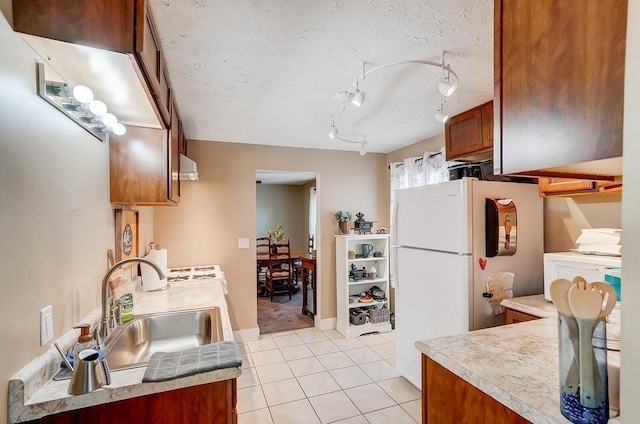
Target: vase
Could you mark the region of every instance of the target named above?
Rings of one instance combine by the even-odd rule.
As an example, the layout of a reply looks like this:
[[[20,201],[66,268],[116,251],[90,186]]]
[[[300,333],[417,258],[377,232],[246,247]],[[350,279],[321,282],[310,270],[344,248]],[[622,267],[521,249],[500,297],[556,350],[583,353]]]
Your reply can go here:
[[[341,234],[346,234],[348,233],[347,226],[347,221],[339,221],[339,229]]]

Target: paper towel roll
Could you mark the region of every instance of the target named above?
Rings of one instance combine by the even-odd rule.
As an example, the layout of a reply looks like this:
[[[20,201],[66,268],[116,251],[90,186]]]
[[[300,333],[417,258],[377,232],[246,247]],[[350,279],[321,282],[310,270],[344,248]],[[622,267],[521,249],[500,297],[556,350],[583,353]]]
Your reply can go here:
[[[141,263],[142,285],[142,291],[148,291],[161,289],[167,287],[167,278],[160,279],[156,271],[151,266]],[[152,249],[145,258],[155,262],[162,270],[165,275],[167,274],[167,249]]]

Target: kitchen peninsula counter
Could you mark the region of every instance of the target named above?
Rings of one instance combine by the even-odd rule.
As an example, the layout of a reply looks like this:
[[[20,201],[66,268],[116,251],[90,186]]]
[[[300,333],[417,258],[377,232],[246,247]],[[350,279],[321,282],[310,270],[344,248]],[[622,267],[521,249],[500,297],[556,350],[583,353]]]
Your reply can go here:
[[[8,394],[9,422],[14,423],[35,420],[48,415],[164,392],[237,378],[241,373],[238,368],[222,369],[167,381],[151,383],[141,383],[146,367],[142,367],[111,372],[112,384],[87,394],[74,396],[67,394],[69,380],[55,381],[51,379],[58,370],[61,358],[52,344],[47,351],[29,363],[10,380]],[[202,280],[176,283],[172,283],[167,291],[134,293],[134,315],[219,307],[224,340],[234,340],[222,283],[218,280]],[[78,330],[71,330],[56,341],[64,350],[72,345],[77,337]],[[99,321],[101,308],[97,308],[81,322],[93,324]]]
[[[545,301],[542,295],[505,299],[501,305],[542,318],[535,320],[485,329],[457,335],[415,342],[415,346],[423,355],[423,412],[431,396],[426,393],[433,382],[428,380],[436,374],[462,383],[456,388],[447,385],[447,400],[460,395],[459,390],[468,390],[495,403],[498,408],[508,408],[505,414],[514,413],[507,422],[528,422],[543,424],[570,423],[560,412],[559,401],[558,341],[556,310],[552,303]],[[614,330],[618,330],[620,313],[618,307],[610,316]],[[610,352],[609,359],[619,363],[619,352]],[[469,397],[465,406],[486,408],[487,404],[469,406]],[[450,410],[443,413],[455,412],[456,404],[451,404]],[[427,370],[432,370],[433,374],[430,378]],[[499,415],[503,420],[509,415]]]

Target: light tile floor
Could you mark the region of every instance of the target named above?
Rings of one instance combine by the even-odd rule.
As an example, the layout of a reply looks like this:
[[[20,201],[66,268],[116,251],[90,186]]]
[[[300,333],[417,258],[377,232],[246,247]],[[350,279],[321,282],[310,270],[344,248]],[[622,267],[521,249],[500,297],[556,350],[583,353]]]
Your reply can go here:
[[[394,365],[394,333],[366,335],[347,340],[335,330],[320,331],[313,327],[299,330],[263,335],[256,341],[239,344],[243,361],[242,374],[238,379],[238,402],[239,424],[325,424],[329,423],[356,424],[378,423],[411,424],[421,423],[421,393],[397,372]]]

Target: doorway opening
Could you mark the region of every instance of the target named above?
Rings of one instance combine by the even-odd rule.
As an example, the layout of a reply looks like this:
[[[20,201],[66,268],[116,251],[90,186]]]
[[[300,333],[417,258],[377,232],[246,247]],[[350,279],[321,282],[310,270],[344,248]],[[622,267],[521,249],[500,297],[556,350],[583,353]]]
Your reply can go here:
[[[310,327],[314,326],[314,317],[317,312],[317,285],[315,252],[318,247],[316,205],[316,172],[256,170],[256,261],[257,317],[260,333],[272,333]]]

